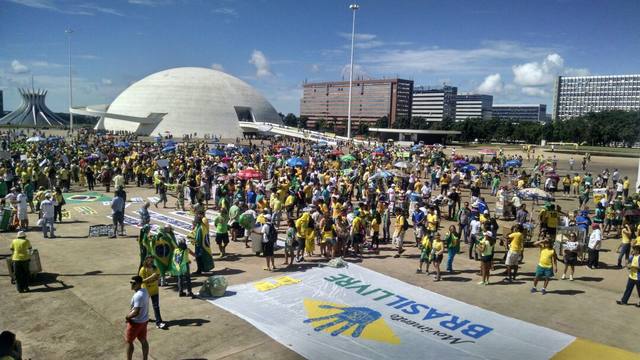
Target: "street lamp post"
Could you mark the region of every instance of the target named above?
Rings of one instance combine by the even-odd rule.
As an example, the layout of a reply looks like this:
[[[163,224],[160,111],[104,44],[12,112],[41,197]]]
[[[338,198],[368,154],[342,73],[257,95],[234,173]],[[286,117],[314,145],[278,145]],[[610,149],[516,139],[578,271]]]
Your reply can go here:
[[[354,3],[349,6],[353,13],[352,18],[352,25],[351,48],[350,64],[349,83],[348,108],[348,114],[347,135],[347,139],[351,141],[351,118],[352,96],[353,69],[354,55],[354,50],[355,28],[355,22],[356,12],[359,8],[359,5]]]
[[[70,130],[73,134],[73,120],[72,105],[73,101],[72,94],[72,78],[71,55],[71,35],[74,31],[68,27],[65,32],[68,36],[68,59],[69,81],[69,104],[70,126]]]

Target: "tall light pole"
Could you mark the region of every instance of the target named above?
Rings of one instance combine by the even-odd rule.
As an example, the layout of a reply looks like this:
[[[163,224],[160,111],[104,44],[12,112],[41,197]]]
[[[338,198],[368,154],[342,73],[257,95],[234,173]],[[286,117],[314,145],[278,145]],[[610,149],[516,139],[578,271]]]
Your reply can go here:
[[[356,12],[359,8],[359,5],[354,3],[349,6],[353,13],[352,18],[352,25],[351,48],[350,65],[349,84],[348,107],[348,113],[347,136],[348,140],[351,140],[351,118],[352,96],[353,69],[354,57],[354,50],[355,28],[355,22]]]
[[[68,27],[65,31],[68,37],[68,54],[69,86],[69,104],[70,126],[70,130],[73,134],[73,114],[71,110],[73,101],[72,94],[72,78],[71,55],[71,35],[74,31]]]

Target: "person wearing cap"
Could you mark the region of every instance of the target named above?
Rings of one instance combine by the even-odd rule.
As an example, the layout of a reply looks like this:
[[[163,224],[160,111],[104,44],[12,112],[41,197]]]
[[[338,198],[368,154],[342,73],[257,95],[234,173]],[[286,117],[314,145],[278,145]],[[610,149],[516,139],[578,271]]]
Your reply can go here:
[[[55,238],[54,229],[54,212],[55,200],[52,200],[52,197],[50,193],[46,193],[43,200],[40,205],[40,214],[42,226],[43,237],[46,238],[48,237]]]
[[[148,306],[149,308],[149,294],[146,288],[143,288],[143,278],[138,275],[132,277],[130,282],[131,288],[134,293],[131,300],[129,313],[124,317],[127,324],[125,332],[126,352],[127,359],[131,360],[134,352],[134,341],[137,339],[141,342],[143,359],[148,359],[149,347],[147,340]]]
[[[600,225],[595,222],[592,226],[592,232],[589,238],[588,247],[588,254],[587,267],[590,269],[594,269],[599,267],[599,253],[601,248],[602,236]]]
[[[12,256],[11,258],[13,271],[15,278],[16,288],[20,293],[29,291],[28,287],[29,275],[30,250],[32,249],[31,245],[28,239],[26,239],[26,233],[23,231],[19,231],[16,238],[12,242],[10,248],[12,251]]]

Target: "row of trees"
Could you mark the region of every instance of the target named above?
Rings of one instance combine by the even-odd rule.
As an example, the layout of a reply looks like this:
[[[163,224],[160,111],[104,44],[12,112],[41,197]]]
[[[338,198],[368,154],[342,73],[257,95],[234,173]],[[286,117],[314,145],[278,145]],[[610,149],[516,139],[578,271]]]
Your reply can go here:
[[[457,130],[462,133],[454,139],[469,142],[476,140],[481,141],[495,141],[508,142],[523,141],[527,143],[539,143],[543,139],[550,141],[562,141],[597,146],[606,146],[613,145],[629,147],[640,141],[640,111],[621,111],[617,110],[594,113],[590,113],[583,116],[561,121],[553,121],[542,124],[537,122],[518,122],[495,118],[488,120],[478,118],[457,122],[450,118],[446,118],[439,122],[430,122],[421,117],[405,118],[399,118],[392,124],[392,128],[407,129]],[[344,124],[334,118],[319,120],[315,125],[312,130],[335,132],[341,135],[346,132]],[[290,113],[286,115],[281,114],[284,124],[289,126],[307,128],[308,119],[304,116],[298,118]],[[354,134],[366,135],[368,131],[366,124],[360,124],[355,119],[354,128]],[[389,117],[383,116],[376,121],[375,127],[384,128],[389,128]]]

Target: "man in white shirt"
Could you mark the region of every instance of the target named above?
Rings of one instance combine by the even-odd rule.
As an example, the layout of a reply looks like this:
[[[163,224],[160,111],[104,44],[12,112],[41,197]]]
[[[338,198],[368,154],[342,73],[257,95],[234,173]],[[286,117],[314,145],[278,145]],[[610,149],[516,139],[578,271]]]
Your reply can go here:
[[[56,205],[56,201],[52,199],[50,192],[45,195],[45,200],[42,201],[40,205],[40,212],[42,223],[42,227],[43,237],[46,238],[48,237],[55,238],[54,229],[54,206]]]
[[[469,227],[470,225],[470,236],[469,255],[469,259],[473,259],[478,260],[478,255],[473,250],[474,246],[476,245],[478,241],[477,237],[481,230],[481,223],[478,218],[474,216],[471,221]]]
[[[588,256],[587,267],[590,269],[598,268],[599,258],[599,250],[600,252],[602,238],[601,231],[599,224],[595,223],[591,226],[593,230],[590,236],[588,244]]]
[[[147,330],[149,303],[149,295],[146,289],[142,287],[143,280],[141,276],[133,276],[130,281],[131,289],[135,292],[132,298],[129,313],[124,317],[127,324],[125,335],[125,339],[127,343],[127,349],[126,351],[127,359],[131,360],[134,350],[134,342],[137,338],[142,346],[142,352],[144,360],[148,359],[149,347],[147,340]]]
[[[18,188],[18,194],[16,197],[16,203],[17,213],[20,224],[20,229],[26,231],[28,230],[28,206],[27,195],[22,191]]]

